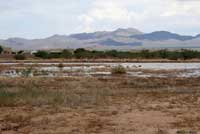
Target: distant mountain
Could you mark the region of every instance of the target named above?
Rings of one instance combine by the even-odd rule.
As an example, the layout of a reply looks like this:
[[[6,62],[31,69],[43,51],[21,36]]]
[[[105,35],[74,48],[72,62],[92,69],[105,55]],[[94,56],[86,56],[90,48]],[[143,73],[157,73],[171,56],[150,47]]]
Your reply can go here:
[[[10,38],[4,41],[8,44],[22,45],[25,45],[29,40],[21,38]]]
[[[90,33],[83,33],[70,35],[71,38],[73,38],[81,40],[86,40],[99,38],[114,37],[122,36],[123,37],[128,37],[132,35],[138,35],[143,34],[142,32],[136,29],[130,28],[126,29],[117,29],[116,31],[112,31],[110,32],[105,31]]]
[[[124,29],[120,28],[115,31],[111,32],[111,34],[115,35],[113,36],[118,36],[127,37],[135,35],[140,35],[144,33],[136,29],[132,28]]]
[[[119,42],[112,39],[107,39],[105,40],[97,42],[102,45],[109,46],[140,46],[143,44],[140,42],[128,42],[130,43],[123,42]]]
[[[200,34],[199,34],[195,36],[195,38],[199,38],[200,36]]]
[[[96,32],[94,33],[83,33],[70,35],[70,37],[75,39],[82,40],[86,40],[100,38],[108,35],[108,33],[106,32]]]
[[[125,29],[120,28],[114,31],[99,31],[92,33],[81,33],[69,35],[54,35],[47,38],[39,39],[32,39],[32,40],[20,38],[10,38],[6,40],[0,40],[0,44],[6,46],[11,47],[14,49],[20,50],[21,49],[28,50],[51,49],[55,49],[59,48],[66,49],[86,48],[95,49],[118,49],[122,50],[139,49],[156,49],[171,48],[175,49],[182,48],[196,48],[194,49],[200,48],[200,34],[195,36],[187,36],[169,32],[167,31],[158,31],[150,33],[144,33],[138,30],[133,28],[129,28]]]
[[[196,37],[190,36],[184,36],[173,33],[172,33],[165,31],[155,31],[157,32],[147,33],[149,34],[136,35],[130,36],[133,38],[135,38],[140,40],[144,40],[159,41],[169,40],[171,39],[183,41],[190,40]]]

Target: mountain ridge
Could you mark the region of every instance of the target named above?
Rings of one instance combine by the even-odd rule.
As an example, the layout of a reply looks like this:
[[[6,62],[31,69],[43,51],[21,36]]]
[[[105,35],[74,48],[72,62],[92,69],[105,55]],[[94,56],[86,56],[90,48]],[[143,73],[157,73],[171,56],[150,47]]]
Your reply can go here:
[[[173,33],[166,31],[156,31],[154,32],[141,35],[137,35],[131,36],[131,37],[139,39],[145,39],[155,41],[160,41],[165,40],[174,39],[182,41],[190,40],[195,38],[195,36],[191,36],[181,35],[174,33]]]
[[[76,48],[90,48],[94,47],[96,49],[140,49],[145,48],[149,49],[154,48],[166,48],[175,47],[179,48],[184,47],[189,47],[194,46],[196,49],[196,47],[200,47],[200,34],[199,34],[195,36],[186,35],[182,35],[166,31],[157,31],[149,33],[144,33],[134,28],[126,28],[128,29],[119,28],[119,29],[112,31],[99,31],[91,33],[80,33],[68,35],[60,35],[56,34],[52,36],[46,38],[38,39],[34,39],[16,38],[18,37],[13,38],[9,38],[5,40],[0,40],[0,44],[8,47],[12,47],[14,49],[35,50],[42,49],[49,49],[60,48],[64,49],[69,48],[75,49]]]

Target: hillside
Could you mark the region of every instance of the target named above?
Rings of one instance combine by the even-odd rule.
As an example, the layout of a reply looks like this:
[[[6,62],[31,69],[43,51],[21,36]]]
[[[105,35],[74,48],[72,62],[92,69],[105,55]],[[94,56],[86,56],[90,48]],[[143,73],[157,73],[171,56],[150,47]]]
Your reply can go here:
[[[191,36],[181,35],[174,33],[173,33],[166,31],[157,31],[150,33],[144,33],[139,30],[133,28],[123,29],[122,30],[121,28],[114,31],[99,31],[92,33],[81,33],[69,35],[54,35],[50,37],[41,39],[33,39],[15,38],[11,38],[4,40],[0,40],[0,44],[6,46],[11,47],[18,50],[21,49],[29,50],[44,49],[48,49],[61,48],[65,49],[74,48],[86,48],[103,50],[106,49],[121,49],[125,50],[134,49],[149,49],[172,48],[195,48],[195,49],[199,48],[200,41],[200,37],[199,35],[195,36]]]

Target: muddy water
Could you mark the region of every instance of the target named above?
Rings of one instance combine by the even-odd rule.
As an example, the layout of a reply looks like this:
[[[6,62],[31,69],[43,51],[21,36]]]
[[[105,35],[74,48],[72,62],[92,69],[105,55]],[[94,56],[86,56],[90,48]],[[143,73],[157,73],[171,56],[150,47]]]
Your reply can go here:
[[[22,63],[24,64],[16,63],[0,63],[0,66],[7,66],[0,70],[0,76],[3,77],[16,77],[27,76],[32,77],[36,76],[45,77],[58,77],[79,76],[110,76],[111,74],[111,70],[112,68],[120,65],[127,69],[127,76],[138,77],[200,77],[200,63],[62,63],[64,67],[59,67],[57,66],[61,63]]]

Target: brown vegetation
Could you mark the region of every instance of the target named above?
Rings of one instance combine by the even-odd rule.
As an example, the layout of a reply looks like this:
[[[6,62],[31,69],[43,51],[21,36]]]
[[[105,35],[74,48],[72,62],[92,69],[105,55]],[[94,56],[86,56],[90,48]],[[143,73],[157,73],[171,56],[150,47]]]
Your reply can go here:
[[[165,133],[175,134],[181,132],[196,132],[200,131],[199,121],[200,117],[199,110],[200,112],[200,82],[199,84],[200,78],[139,78],[121,77],[116,77],[103,78],[101,77],[95,78],[83,78],[79,77],[63,78],[0,78],[0,132],[14,134],[14,133],[27,134],[27,133],[34,134],[91,134],[89,133],[98,134],[141,134],[146,133],[150,134]]]

